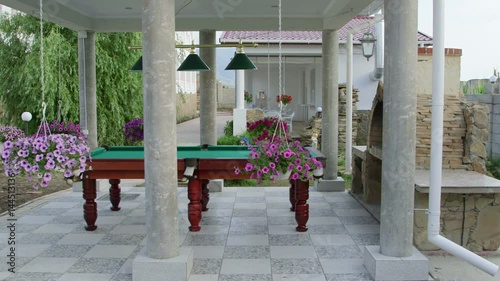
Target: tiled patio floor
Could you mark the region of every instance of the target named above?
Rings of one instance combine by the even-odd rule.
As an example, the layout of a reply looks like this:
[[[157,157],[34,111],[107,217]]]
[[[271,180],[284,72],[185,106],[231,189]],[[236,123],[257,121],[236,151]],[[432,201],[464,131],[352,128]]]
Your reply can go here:
[[[379,244],[379,224],[348,192],[336,193],[310,192],[310,218],[308,223],[309,231],[301,234],[295,231],[294,213],[289,211],[288,190],[284,187],[224,188],[223,192],[211,194],[209,210],[203,213],[202,230],[197,233],[188,232],[187,207],[188,202],[185,188],[179,188],[180,240],[182,247],[192,247],[194,251],[194,265],[190,281],[227,280],[333,280],[337,281],[350,280],[357,281],[372,280],[363,265],[363,246]],[[132,280],[132,260],[144,246],[146,233],[145,218],[144,187],[134,187],[125,181],[122,187],[122,209],[118,212],[110,211],[107,193],[100,193],[98,203],[99,216],[97,221],[98,229],[93,232],[85,232],[82,214],[83,196],[78,192],[64,192],[38,201],[19,210],[16,233],[17,257],[16,274],[8,274],[7,269],[7,239],[6,217],[2,218],[2,226],[0,230],[0,280],[68,280],[117,281]]]

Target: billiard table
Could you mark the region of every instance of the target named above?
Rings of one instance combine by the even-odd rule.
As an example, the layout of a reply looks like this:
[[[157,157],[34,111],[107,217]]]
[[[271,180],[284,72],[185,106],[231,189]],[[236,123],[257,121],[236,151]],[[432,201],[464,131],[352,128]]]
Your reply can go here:
[[[210,179],[249,179],[250,175],[241,173],[235,174],[235,167],[243,171],[250,152],[246,146],[178,146],[177,151],[177,176],[179,180],[188,179],[188,198],[190,202],[188,206],[188,217],[190,224],[189,230],[195,232],[201,229],[200,224],[202,211],[208,210],[209,192],[207,185]],[[87,161],[87,169],[83,174],[83,197],[85,201],[83,208],[87,231],[94,231],[97,227],[95,223],[97,219],[96,186],[96,179],[109,179],[110,186],[109,191],[112,211],[120,211],[119,203],[121,199],[119,183],[121,179],[144,179],[144,147],[136,146],[104,146],[91,151],[91,160]],[[290,210],[295,212],[297,224],[296,230],[302,232],[307,230],[306,224],[309,216],[309,207],[307,203],[309,193],[308,188],[309,182],[290,180],[289,194],[291,206]],[[313,148],[308,148],[312,156],[325,163],[325,156]]]

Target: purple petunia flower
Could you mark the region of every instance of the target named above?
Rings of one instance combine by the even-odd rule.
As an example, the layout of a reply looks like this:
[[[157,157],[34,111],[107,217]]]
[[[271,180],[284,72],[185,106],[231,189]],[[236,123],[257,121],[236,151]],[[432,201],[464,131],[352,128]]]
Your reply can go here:
[[[293,170],[295,166],[293,164],[289,164],[288,166],[288,170]]]
[[[241,171],[240,170],[239,168],[236,168],[234,172],[235,172],[236,175],[239,175]]]
[[[37,162],[41,161],[43,158],[43,154],[38,154],[37,156],[36,154],[35,161]]]
[[[50,173],[46,173],[43,175],[43,179],[49,181],[52,179],[52,175]]]
[[[267,167],[263,167],[262,170],[263,173],[266,174],[269,172],[269,168]]]
[[[47,187],[48,185],[48,181],[44,180],[42,180],[42,182],[40,184],[41,187]]]
[[[270,168],[274,170],[276,168],[276,164],[274,162],[270,162],[269,165]]]
[[[73,175],[72,171],[68,170],[67,169],[64,173],[64,177],[66,177],[67,178],[72,176]]]
[[[253,165],[251,163],[247,163],[245,166],[245,170],[248,171],[254,170],[253,169]]]
[[[304,168],[300,165],[298,165],[297,168],[298,171],[302,171],[303,169]]]
[[[299,174],[297,173],[293,173],[291,177],[293,181],[294,180],[297,180],[299,178]]]

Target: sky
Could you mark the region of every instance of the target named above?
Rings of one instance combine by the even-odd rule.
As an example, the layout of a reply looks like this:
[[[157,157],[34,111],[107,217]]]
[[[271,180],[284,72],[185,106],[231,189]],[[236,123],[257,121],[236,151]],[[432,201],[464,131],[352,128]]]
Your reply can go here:
[[[466,81],[472,79],[486,79],[493,75],[493,68],[500,68],[500,0],[450,0],[445,2],[445,48],[462,48],[461,69],[461,80]],[[419,0],[418,30],[432,36],[433,32],[433,0]]]

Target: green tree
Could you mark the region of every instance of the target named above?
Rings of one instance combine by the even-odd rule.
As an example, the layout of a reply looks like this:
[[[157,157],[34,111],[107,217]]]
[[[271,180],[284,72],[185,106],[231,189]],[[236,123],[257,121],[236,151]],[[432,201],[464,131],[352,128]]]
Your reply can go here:
[[[96,38],[97,113],[99,144],[124,145],[123,125],[130,120],[143,115],[142,76],[128,70],[138,58],[138,54],[128,50],[128,45],[137,45],[141,43],[141,33],[98,33]],[[42,116],[41,107],[42,101],[40,55],[40,32],[39,19],[23,14],[17,14],[10,16],[4,15],[0,17],[0,29],[2,33],[0,43],[0,101],[2,105],[3,114],[0,123],[23,126],[20,116],[23,111],[33,112],[33,119],[30,123],[30,133],[34,132],[40,123]],[[61,98],[61,119],[79,123],[78,51],[77,32],[44,21],[44,50],[45,102],[47,103],[46,118],[50,121],[57,118],[59,95]]]

